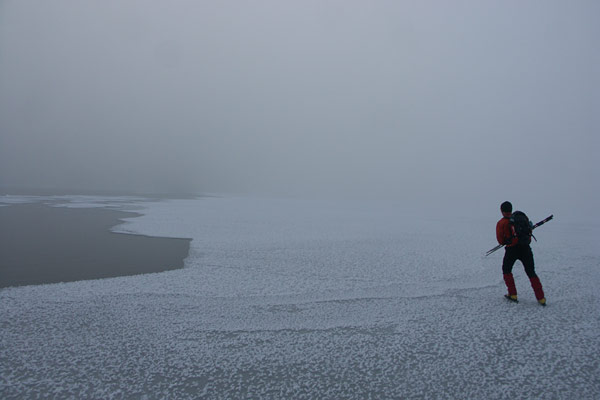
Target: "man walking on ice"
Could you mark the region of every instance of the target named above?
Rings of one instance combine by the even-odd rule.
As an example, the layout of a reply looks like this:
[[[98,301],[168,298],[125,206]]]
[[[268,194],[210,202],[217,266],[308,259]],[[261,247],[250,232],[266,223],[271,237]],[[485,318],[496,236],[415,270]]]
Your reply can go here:
[[[537,300],[542,306],[546,306],[546,301],[541,283],[539,278],[535,273],[533,253],[530,246],[532,234],[532,226],[529,220],[525,214],[519,211],[512,213],[512,204],[506,201],[501,204],[501,211],[503,218],[497,223],[496,230],[497,241],[501,245],[505,245],[505,254],[503,260],[502,268],[504,281],[508,290],[508,294],[504,296],[509,300],[518,303],[517,292],[512,272],[512,268],[517,260],[521,261],[529,279]]]

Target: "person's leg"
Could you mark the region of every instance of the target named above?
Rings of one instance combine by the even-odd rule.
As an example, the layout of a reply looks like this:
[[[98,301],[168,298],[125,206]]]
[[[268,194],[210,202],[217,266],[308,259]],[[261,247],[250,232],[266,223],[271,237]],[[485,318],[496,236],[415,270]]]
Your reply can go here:
[[[539,301],[545,298],[543,288],[540,280],[535,271],[534,259],[532,251],[530,247],[527,247],[522,250],[521,260],[524,266],[526,273],[530,280],[531,285],[534,292],[537,300]]]
[[[513,247],[507,247],[504,255],[502,268],[504,281],[507,287],[509,296],[517,296],[517,292],[516,287],[512,273],[512,269],[517,258],[516,249]]]

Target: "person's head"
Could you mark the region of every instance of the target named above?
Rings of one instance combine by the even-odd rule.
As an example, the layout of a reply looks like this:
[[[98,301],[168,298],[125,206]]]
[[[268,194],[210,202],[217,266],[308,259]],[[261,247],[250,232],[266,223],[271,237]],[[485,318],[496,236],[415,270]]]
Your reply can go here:
[[[502,203],[500,208],[503,216],[507,217],[511,217],[510,216],[512,212],[512,204],[508,201],[506,201]]]

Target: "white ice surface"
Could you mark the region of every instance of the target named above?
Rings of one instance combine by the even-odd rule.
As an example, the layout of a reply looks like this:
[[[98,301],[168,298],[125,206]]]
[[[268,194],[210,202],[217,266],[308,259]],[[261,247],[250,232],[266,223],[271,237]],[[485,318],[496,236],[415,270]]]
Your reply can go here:
[[[500,267],[503,250],[485,259],[482,254],[494,244],[495,215],[482,220],[461,213],[439,218],[415,214],[394,204],[280,199],[210,198],[148,202],[117,198],[88,198],[64,199],[67,206],[92,207],[141,207],[143,216],[126,220],[116,231],[157,236],[194,238],[184,269],[140,276],[4,289],[0,291],[1,348],[0,397],[147,398],[282,398],[339,399],[343,398],[600,399],[600,275],[599,226],[568,224],[559,217],[536,232],[539,242],[533,245],[537,269],[550,304],[544,309],[537,304],[520,263],[514,269],[521,303],[505,303]],[[534,221],[547,215],[530,215]]]

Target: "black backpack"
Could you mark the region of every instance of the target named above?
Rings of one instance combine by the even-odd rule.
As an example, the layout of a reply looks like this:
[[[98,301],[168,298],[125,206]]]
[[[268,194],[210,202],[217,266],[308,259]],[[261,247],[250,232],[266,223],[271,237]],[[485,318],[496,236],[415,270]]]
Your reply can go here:
[[[533,225],[529,219],[526,214],[520,211],[515,211],[510,218],[510,224],[512,228],[513,236],[518,238],[518,244],[530,244],[532,235]]]

